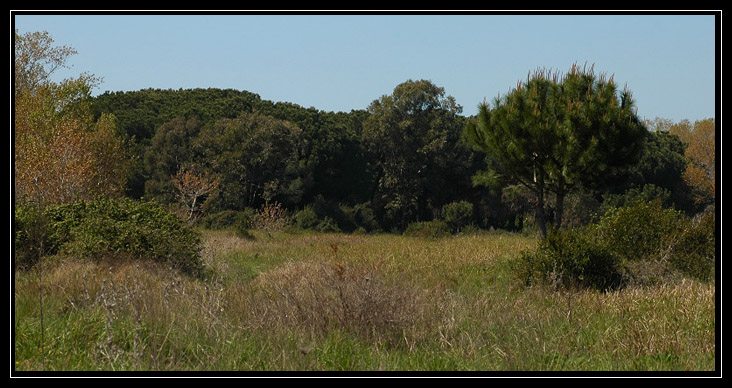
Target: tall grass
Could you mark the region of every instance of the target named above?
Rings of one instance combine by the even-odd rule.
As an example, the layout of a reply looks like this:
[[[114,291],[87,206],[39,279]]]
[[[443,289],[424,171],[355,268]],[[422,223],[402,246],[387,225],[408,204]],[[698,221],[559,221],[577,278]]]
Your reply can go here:
[[[535,248],[534,238],[511,234],[490,233],[433,239],[389,235],[289,234],[256,235],[257,239],[242,239],[227,231],[205,232],[203,257],[207,270],[205,277],[194,279],[158,263],[108,258],[96,260],[58,257],[44,262],[44,345],[39,342],[38,278],[28,271],[14,273],[14,369],[20,371],[421,371],[705,371],[715,370],[715,284],[686,280],[673,284],[603,293],[588,290],[560,291],[538,286],[526,288],[513,276],[511,266],[521,250]]]

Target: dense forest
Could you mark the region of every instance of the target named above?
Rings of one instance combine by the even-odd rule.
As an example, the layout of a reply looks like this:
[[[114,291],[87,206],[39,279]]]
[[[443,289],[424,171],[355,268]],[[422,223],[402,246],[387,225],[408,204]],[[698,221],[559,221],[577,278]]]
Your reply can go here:
[[[466,117],[454,98],[442,87],[429,80],[407,80],[395,86],[392,93],[375,98],[365,109],[331,113],[286,102],[266,101],[253,92],[228,89],[146,90],[90,94],[101,81],[88,73],[57,83],[50,76],[76,51],[66,46],[57,47],[47,32],[15,36],[14,186],[17,224],[25,228],[18,238],[31,244],[26,248],[54,251],[75,233],[50,229],[45,223],[66,219],[56,211],[84,216],[80,209],[48,207],[112,197],[154,204],[178,215],[186,225],[214,229],[234,227],[245,237],[248,229],[266,230],[280,220],[290,227],[323,232],[454,233],[480,229],[537,232],[543,240],[551,230],[567,230],[597,222],[610,211],[640,201],[655,201],[664,208],[692,217],[715,208],[715,119],[695,121],[641,120],[630,89],[620,90],[612,78],[575,64],[564,74],[540,68],[490,103],[483,101],[476,116]],[[128,218],[107,220],[110,231],[90,239],[92,246],[105,247],[112,235],[122,238],[121,249],[150,244],[151,236],[132,242],[119,222],[134,222],[144,209],[131,202],[122,203],[133,211]],[[61,227],[88,226],[94,234],[102,229],[78,219]],[[39,240],[32,244],[34,229]]]
[[[532,225],[534,198],[517,180],[504,179],[498,184],[490,179],[489,160],[484,153],[471,146],[463,132],[465,125],[475,118],[461,116],[462,109],[445,90],[429,81],[408,81],[395,87],[394,93],[375,100],[367,109],[344,112],[327,112],[290,103],[262,100],[257,94],[229,89],[158,90],[152,89],[128,92],[107,92],[92,99],[91,107],[96,121],[106,113],[115,116],[117,132],[125,138],[133,157],[125,192],[129,197],[153,199],[173,206],[179,199],[172,178],[181,168],[218,177],[217,190],[198,200],[206,206],[196,209],[197,216],[259,208],[268,202],[280,203],[294,214],[304,209],[313,210],[318,220],[308,225],[335,228],[343,231],[364,230],[403,231],[410,223],[440,218],[444,206],[467,201],[472,207],[471,224],[477,227],[516,230]],[[611,184],[600,187],[579,187],[567,196],[563,207],[564,225],[580,225],[588,222],[605,208],[622,204],[629,197],[661,198],[665,205],[694,215],[713,202],[713,192],[696,190],[683,175],[691,162],[686,153],[691,136],[684,142],[680,135],[700,131],[715,122],[675,123],[657,119],[643,122],[648,129],[636,162]],[[555,199],[549,197],[547,211],[555,212]]]

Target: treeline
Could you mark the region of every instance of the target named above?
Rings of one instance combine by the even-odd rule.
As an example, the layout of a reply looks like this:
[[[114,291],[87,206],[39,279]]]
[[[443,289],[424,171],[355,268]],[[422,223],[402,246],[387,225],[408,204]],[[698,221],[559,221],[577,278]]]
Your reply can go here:
[[[366,109],[347,112],[327,112],[290,103],[268,101],[251,92],[226,89],[161,90],[151,89],[129,92],[107,92],[90,100],[94,119],[114,116],[118,133],[125,139],[133,157],[125,189],[127,197],[152,199],[170,206],[187,206],[192,216],[212,216],[226,212],[247,212],[269,203],[280,203],[292,214],[302,213],[300,220],[307,219],[306,226],[346,231],[357,230],[404,231],[409,224],[443,218],[443,208],[454,203],[469,203],[469,223],[476,227],[518,230],[533,226],[535,199],[517,180],[505,179],[496,187],[489,173],[490,158],[470,145],[462,131],[475,118],[462,116],[462,108],[440,87],[427,80],[409,80],[395,87],[393,93],[376,99]],[[660,119],[643,122],[648,130],[638,160],[614,185],[574,190],[562,200],[563,226],[585,225],[598,215],[635,197],[660,198],[665,205],[693,215],[714,202],[714,191],[689,175],[690,168],[701,164],[688,155],[702,130],[711,124],[713,140],[714,120],[675,123]],[[215,185],[215,189],[188,201],[181,194],[181,174]],[[547,197],[548,212],[556,211],[556,197]]]
[[[200,254],[201,239],[193,224],[209,228],[232,227],[241,238],[251,237],[250,228],[270,234],[290,226],[328,232],[395,232],[413,236],[441,236],[477,228],[535,232],[541,237],[539,250],[522,256],[520,269],[527,283],[561,281],[565,286],[584,285],[601,289],[665,281],[679,274],[707,280],[713,277],[715,232],[716,158],[714,119],[675,123],[664,119],[640,120],[629,89],[619,90],[611,78],[575,65],[564,76],[541,69],[489,104],[483,102],[476,117],[464,117],[461,106],[443,88],[425,80],[405,81],[364,109],[338,113],[265,100],[250,92],[218,89],[144,90],[90,96],[99,79],[87,74],[54,83],[51,76],[76,51],[66,46],[55,47],[48,33],[15,34],[14,85],[14,196],[15,264],[30,269],[44,257],[56,255],[150,258],[201,276],[205,271]]]

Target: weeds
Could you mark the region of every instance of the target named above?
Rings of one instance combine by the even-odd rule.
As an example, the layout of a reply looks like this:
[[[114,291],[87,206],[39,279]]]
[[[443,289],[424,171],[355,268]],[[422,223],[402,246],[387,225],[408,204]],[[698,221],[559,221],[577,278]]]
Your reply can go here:
[[[252,329],[290,329],[323,338],[332,330],[344,330],[368,341],[384,342],[391,345],[418,340],[420,333],[429,332],[435,303],[426,292],[389,284],[379,274],[379,266],[360,268],[340,262],[332,263],[322,262],[290,262],[257,278],[244,302],[250,307],[245,322]]]
[[[324,234],[279,235],[273,239],[243,240],[228,232],[205,233],[203,259],[209,272],[205,278],[187,276],[157,261],[114,258],[88,260],[55,258],[44,264],[44,353],[39,348],[38,280],[33,273],[19,270],[15,275],[15,369],[24,370],[184,371],[299,370],[501,370],[664,370],[713,371],[715,367],[715,285],[682,278],[674,283],[602,292],[586,289],[552,288],[548,285],[517,286],[508,266],[521,250],[536,244],[531,238],[507,234],[457,236],[438,240],[388,235],[357,236]],[[241,267],[256,265],[258,270],[243,278]]]

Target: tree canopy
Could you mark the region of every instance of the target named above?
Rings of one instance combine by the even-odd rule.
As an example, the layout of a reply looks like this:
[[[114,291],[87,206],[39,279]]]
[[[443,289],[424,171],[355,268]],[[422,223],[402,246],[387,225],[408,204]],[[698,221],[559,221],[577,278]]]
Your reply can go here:
[[[127,178],[130,158],[122,138],[117,134],[115,117],[108,114],[101,115],[94,121],[90,109],[90,90],[99,79],[87,74],[57,82],[52,81],[51,76],[58,68],[65,67],[69,56],[75,54],[74,50],[66,46],[54,47],[52,38],[46,33],[28,33],[20,36],[16,31],[14,38],[15,53],[14,58],[15,83],[14,92],[14,151],[15,192],[16,198],[44,205],[52,203],[65,203],[98,195],[121,195]]]
[[[669,127],[670,133],[676,135],[687,145],[685,153],[689,165],[684,174],[684,180],[689,186],[694,188],[695,201],[703,206],[714,203],[716,195],[716,161],[715,138],[716,126],[714,117],[708,119],[696,121],[693,124],[687,120],[682,121]]]
[[[426,80],[415,81],[409,80],[397,86],[391,95],[383,96],[368,107],[370,115],[364,124],[363,140],[375,171],[375,178],[372,201],[380,215],[398,228],[405,228],[407,223],[427,217],[432,218],[434,214],[443,204],[440,191],[451,176],[460,174],[456,169],[461,159],[460,139],[463,123],[458,115],[463,111],[453,97],[446,95],[444,89]]]
[[[218,120],[214,125],[205,127],[193,142],[201,154],[208,156],[200,162],[221,178],[219,199],[222,207],[239,210],[248,207],[258,207],[267,202],[274,201],[290,206],[298,204],[302,197],[305,183],[302,178],[307,175],[300,159],[300,143],[301,129],[292,123],[256,113],[242,113],[238,118]]]
[[[60,203],[102,195],[121,195],[158,201],[171,207],[184,205],[191,220],[205,212],[247,212],[266,203],[279,203],[290,212],[310,210],[311,224],[330,230],[405,230],[410,223],[443,218],[448,204],[472,204],[471,225],[517,230],[530,225],[545,233],[548,222],[559,228],[567,212],[570,226],[588,222],[589,217],[576,217],[585,210],[603,209],[600,203],[621,203],[630,196],[663,197],[665,204],[693,213],[715,202],[715,119],[675,123],[665,119],[641,122],[629,89],[620,90],[611,77],[595,74],[593,68],[574,66],[565,74],[539,68],[490,104],[483,102],[476,117],[462,117],[462,107],[441,87],[429,80],[406,80],[362,110],[328,112],[287,102],[266,101],[253,92],[226,89],[150,89],[89,95],[100,79],[88,73],[56,83],[51,76],[77,51],[67,46],[55,46],[48,33],[15,34],[14,100],[15,192],[17,199]]]
[[[555,227],[561,226],[564,196],[579,187],[606,187],[622,179],[639,156],[647,130],[636,114],[630,91],[626,89],[619,93],[612,77],[596,76],[593,70],[574,65],[564,76],[541,68],[528,76],[526,82],[519,81],[516,87],[503,97],[496,98],[492,108],[486,103],[480,104],[477,119],[466,125],[466,136],[476,148],[486,153],[493,162],[497,172],[517,181],[532,191],[536,197],[536,218],[541,234],[546,236],[546,195],[550,192],[556,195]]]

